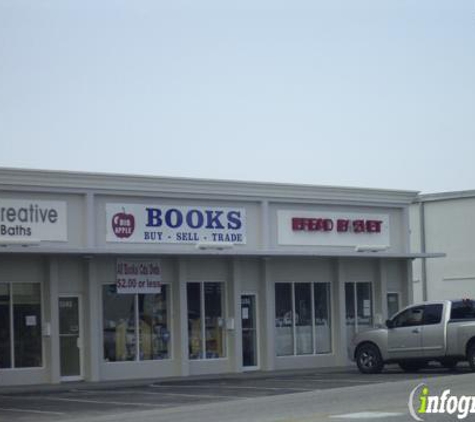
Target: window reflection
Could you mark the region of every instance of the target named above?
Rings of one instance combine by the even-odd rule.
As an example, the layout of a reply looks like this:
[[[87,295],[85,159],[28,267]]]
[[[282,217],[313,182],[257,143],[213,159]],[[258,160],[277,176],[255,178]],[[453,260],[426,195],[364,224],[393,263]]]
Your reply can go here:
[[[203,357],[202,338],[201,300],[201,283],[188,283],[187,288],[188,321],[189,354],[189,359],[199,359]]]
[[[206,338],[206,358],[219,358],[224,356],[224,345],[223,341],[224,337],[224,328],[223,307],[222,302],[223,300],[222,287],[221,283],[205,283],[205,316],[206,330],[205,334]]]
[[[212,359],[224,357],[226,355],[225,344],[224,292],[223,283],[217,282],[189,282],[187,287],[188,322],[189,354],[189,359]]]
[[[143,360],[157,360],[170,358],[169,346],[170,342],[168,299],[168,286],[162,284],[160,293],[154,294],[118,294],[115,285],[104,285],[103,290],[104,359],[109,362]]]
[[[295,316],[297,353],[298,355],[307,354],[313,354],[312,309],[311,298],[311,283],[295,283]]]
[[[315,320],[316,353],[331,353],[331,324],[330,301],[330,283],[314,283],[314,298]]]
[[[139,312],[140,318],[139,322],[140,338],[140,360],[153,360],[169,358],[169,341],[170,337],[167,306],[167,286],[161,286],[161,294],[155,294],[139,295]]]
[[[275,340],[276,356],[282,356],[327,353],[331,352],[330,288],[330,283],[275,283]]]
[[[42,365],[42,346],[41,323],[41,302],[40,285],[37,283],[12,283],[12,290],[14,337],[15,367],[37,367]]]
[[[293,323],[292,294],[292,283],[276,283],[275,288],[275,314],[276,344],[275,344],[277,356],[285,356],[294,354]]]
[[[39,283],[0,283],[0,368],[17,368],[38,367],[42,366],[41,298],[41,287]],[[13,355],[12,352],[12,341],[13,342]]]

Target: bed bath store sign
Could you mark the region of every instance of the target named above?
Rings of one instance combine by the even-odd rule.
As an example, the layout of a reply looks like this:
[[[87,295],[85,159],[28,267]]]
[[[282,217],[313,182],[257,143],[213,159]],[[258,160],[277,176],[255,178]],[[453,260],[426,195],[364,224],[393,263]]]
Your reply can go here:
[[[0,240],[25,239],[35,239],[41,241],[67,241],[67,206],[66,202],[22,199],[4,199],[0,198]]]
[[[228,242],[236,244],[246,244],[246,216],[245,209],[239,208],[188,206],[128,204],[106,204],[107,228],[106,238],[108,242],[120,242],[164,244],[168,243],[177,244],[196,244],[200,242]]]

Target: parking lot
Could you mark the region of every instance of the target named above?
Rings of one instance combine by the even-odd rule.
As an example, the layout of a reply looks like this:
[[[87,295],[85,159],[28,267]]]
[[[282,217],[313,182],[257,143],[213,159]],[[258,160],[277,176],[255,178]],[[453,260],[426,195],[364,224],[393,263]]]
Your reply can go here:
[[[352,387],[362,385],[416,379],[425,379],[433,377],[468,373],[468,368],[461,366],[454,373],[437,367],[428,369],[415,374],[405,374],[396,367],[392,367],[377,375],[362,375],[354,368],[331,368],[289,372],[289,371],[249,373],[211,378],[184,378],[177,380],[157,380],[129,383],[77,383],[58,386],[32,387],[23,389],[18,388],[12,389],[0,388],[0,421],[57,421],[110,415],[143,410],[162,409],[223,401],[238,400],[275,395],[281,395],[344,387]]]

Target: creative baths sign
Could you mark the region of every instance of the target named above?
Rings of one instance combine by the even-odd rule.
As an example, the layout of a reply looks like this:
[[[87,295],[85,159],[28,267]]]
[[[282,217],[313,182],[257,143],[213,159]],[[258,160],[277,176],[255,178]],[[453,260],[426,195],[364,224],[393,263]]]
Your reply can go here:
[[[67,241],[67,207],[66,202],[20,199],[0,199],[0,239],[6,240],[13,239],[36,239],[46,241]]]
[[[189,206],[126,204],[115,204],[106,204],[107,231],[106,236],[107,242],[117,242],[167,244],[196,244],[202,242],[228,242],[236,244],[246,244],[246,216],[245,209],[239,208]]]

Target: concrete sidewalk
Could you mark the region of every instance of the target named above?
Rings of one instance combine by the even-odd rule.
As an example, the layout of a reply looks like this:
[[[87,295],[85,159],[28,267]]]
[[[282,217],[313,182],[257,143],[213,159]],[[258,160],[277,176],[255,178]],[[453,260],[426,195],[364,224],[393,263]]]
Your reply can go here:
[[[371,375],[361,375],[355,364],[342,367],[312,368],[285,370],[264,371],[260,370],[237,373],[209,374],[202,375],[138,379],[134,380],[102,381],[94,382],[89,381],[65,382],[58,384],[43,384],[12,386],[0,386],[0,394],[25,394],[56,392],[85,389],[88,390],[103,390],[146,386],[152,384],[167,384],[186,383],[202,381],[235,380],[271,379],[277,377],[296,377],[300,376],[307,377],[313,375],[340,375],[359,376],[368,381],[393,374],[403,377],[404,373],[399,369],[398,365],[386,365],[385,369],[381,374]],[[418,372],[420,376],[429,375],[447,375],[447,370],[434,366]],[[460,363],[457,367],[457,372],[470,372],[468,364],[464,363]]]
[[[77,390],[85,389],[90,390],[105,390],[117,388],[125,388],[145,386],[150,384],[185,383],[200,381],[233,380],[247,380],[271,378],[285,376],[291,377],[301,375],[303,376],[315,374],[358,374],[357,366],[350,366],[346,367],[314,368],[286,370],[266,371],[252,371],[237,373],[209,374],[201,375],[160,378],[150,378],[133,380],[103,381],[94,382],[88,381],[66,382],[58,384],[42,384],[11,386],[0,386],[0,394],[28,394],[39,393],[58,392],[76,389]]]

